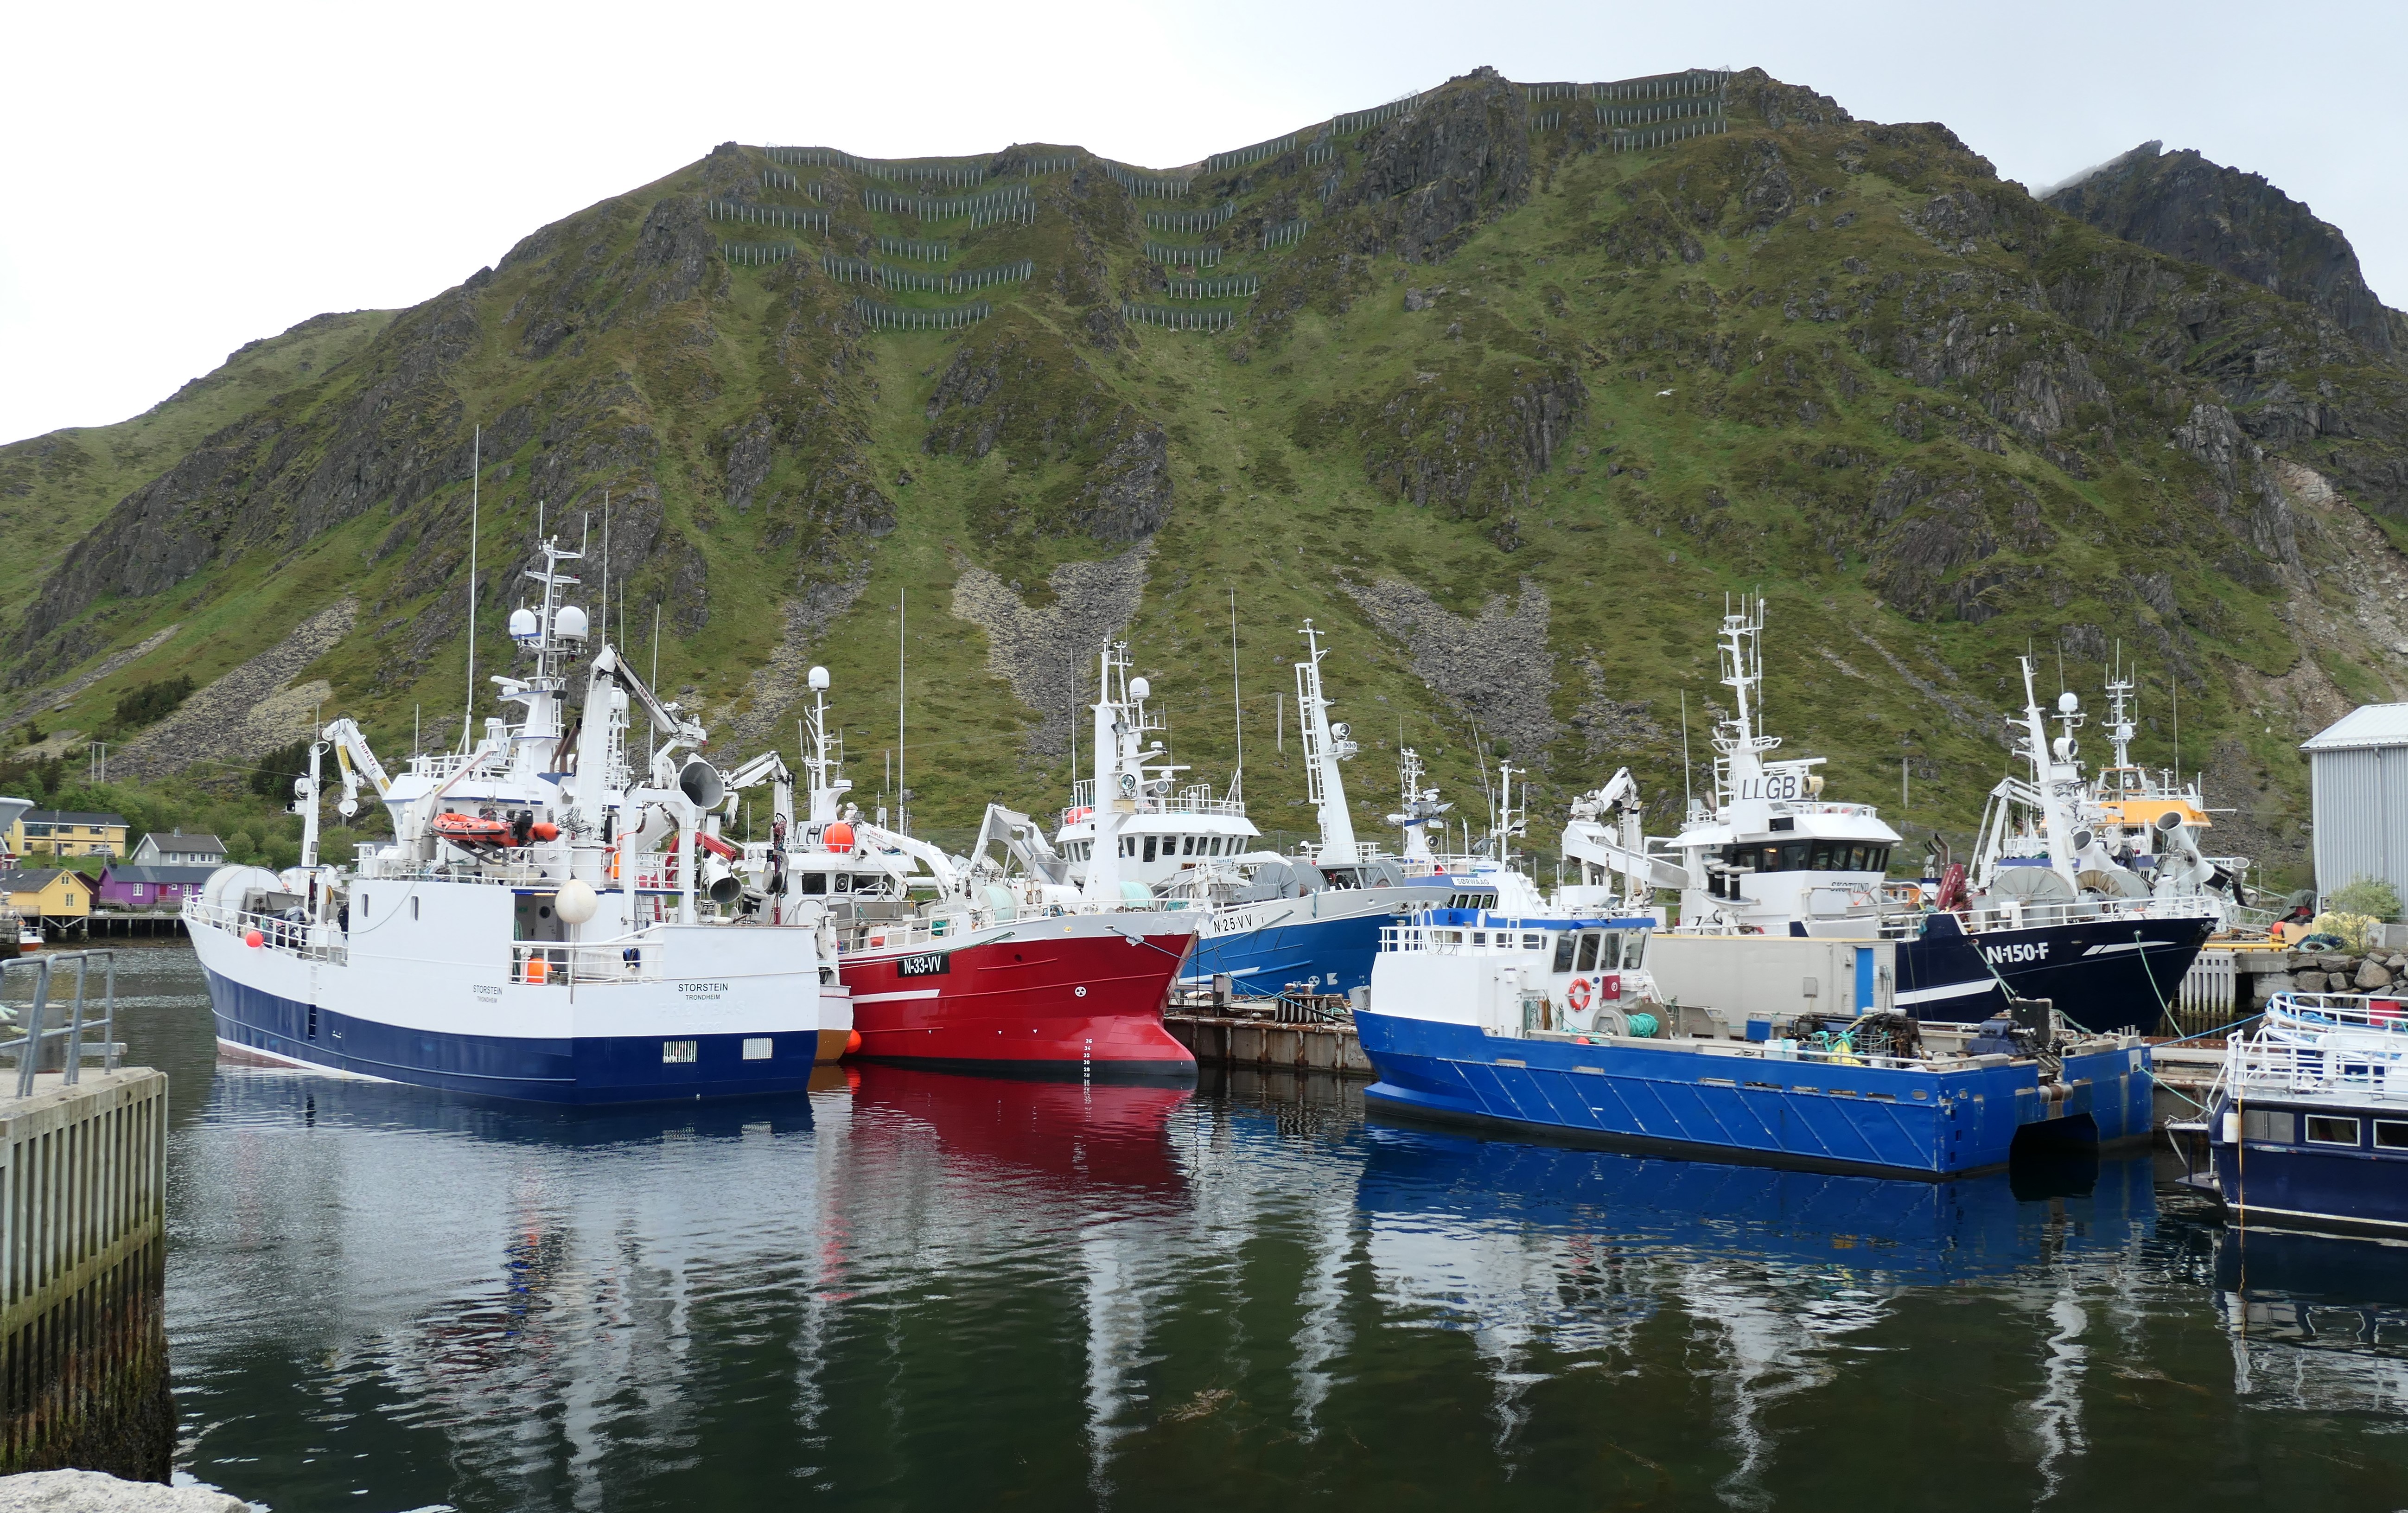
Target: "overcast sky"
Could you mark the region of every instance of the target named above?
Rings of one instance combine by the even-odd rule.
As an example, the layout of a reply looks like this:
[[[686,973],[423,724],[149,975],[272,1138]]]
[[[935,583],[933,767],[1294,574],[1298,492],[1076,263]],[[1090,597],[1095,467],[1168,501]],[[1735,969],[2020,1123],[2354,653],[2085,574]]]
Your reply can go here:
[[[2408,105],[2394,80],[2408,31],[2403,5],[1760,3],[1624,5],[1511,0],[1298,5],[1246,0],[1147,7],[1027,3],[849,5],[409,4],[30,5],[10,13],[0,131],[0,440],[139,413],[242,344],[324,310],[408,306],[455,283],[538,225],[672,171],[723,139],[832,144],[869,157],[984,151],[1025,139],[1072,143],[1139,165],[1172,166],[1381,102],[1487,63],[1519,80],[1614,79],[1692,66],[1754,66],[1831,95],[1861,120],[1945,122],[2008,176],[2038,187],[2154,137],[2264,175],[2352,237],[2377,294],[2408,304],[2408,198],[2401,194]]]

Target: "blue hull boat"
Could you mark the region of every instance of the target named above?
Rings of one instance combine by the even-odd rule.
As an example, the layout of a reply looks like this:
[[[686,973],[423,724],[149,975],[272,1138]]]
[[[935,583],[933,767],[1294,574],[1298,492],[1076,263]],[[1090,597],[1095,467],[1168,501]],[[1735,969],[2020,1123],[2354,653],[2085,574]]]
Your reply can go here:
[[[2004,1166],[2019,1140],[2091,1146],[2148,1134],[2152,1088],[2137,1044],[2064,1057],[2061,1080],[2043,1086],[2038,1061],[1993,1056],[1884,1066],[1882,1058],[1813,1057],[1770,1046],[1598,1035],[1588,1039],[1498,1035],[1473,1025],[1358,1011],[1354,1019],[1365,1053],[1380,1075],[1366,1098],[1384,1109],[1426,1117],[1509,1127],[1644,1150],[1768,1160],[1816,1169],[1942,1178]]]

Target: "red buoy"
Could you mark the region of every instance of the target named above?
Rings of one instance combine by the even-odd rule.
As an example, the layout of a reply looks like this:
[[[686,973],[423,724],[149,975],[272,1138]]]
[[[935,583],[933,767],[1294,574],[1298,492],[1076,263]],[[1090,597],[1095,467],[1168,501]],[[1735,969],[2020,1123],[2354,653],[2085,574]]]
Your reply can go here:
[[[255,929],[247,932],[244,938],[247,946],[256,948],[264,945],[264,934],[259,930]]]
[[[855,839],[853,830],[848,822],[839,821],[829,824],[824,834],[824,843],[828,849],[839,851],[849,850],[853,846]]]
[[[849,1055],[857,1054],[860,1050],[863,1043],[861,1033],[856,1030],[848,1032],[845,1054]]]

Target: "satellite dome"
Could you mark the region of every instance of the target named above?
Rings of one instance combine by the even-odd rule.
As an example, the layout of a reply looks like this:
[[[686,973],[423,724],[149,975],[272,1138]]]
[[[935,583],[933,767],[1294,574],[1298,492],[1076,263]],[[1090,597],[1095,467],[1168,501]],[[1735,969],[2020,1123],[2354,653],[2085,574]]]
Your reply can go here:
[[[810,669],[808,675],[808,685],[814,690],[824,690],[830,686],[830,676],[824,666],[815,666]]]
[[[572,605],[564,607],[557,611],[554,617],[554,632],[565,639],[580,640],[587,638],[589,630],[588,617],[581,608]]]
[[[2070,690],[2061,693],[2058,701],[2058,707],[2061,713],[2075,713],[2081,707],[2078,696]]]
[[[1147,679],[1141,676],[1133,680],[1129,685],[1130,696],[1140,702],[1150,697],[1150,684]]]
[[[509,633],[513,640],[533,640],[538,634],[538,615],[532,610],[523,607],[513,611],[509,619]]]

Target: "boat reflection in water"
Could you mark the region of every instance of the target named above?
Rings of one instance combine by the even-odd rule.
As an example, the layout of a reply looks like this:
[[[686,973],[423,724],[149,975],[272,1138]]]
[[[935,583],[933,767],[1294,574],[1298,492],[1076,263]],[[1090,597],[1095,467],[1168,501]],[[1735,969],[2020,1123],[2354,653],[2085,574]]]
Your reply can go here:
[[[1169,1134],[1172,1117],[1194,1097],[1192,1088],[1149,1084],[1050,1081],[867,1063],[845,1069],[853,1081],[855,1159],[875,1162],[910,1147],[915,1158],[933,1154],[951,1181],[997,1182],[1008,1189],[1092,1199],[1098,1189],[1175,1204],[1186,1194],[1185,1178]]]
[[[2237,1228],[2229,1225],[2198,1232],[2195,1248],[2212,1268],[2217,1307],[2231,1341],[2233,1391],[2260,1404],[2324,1412],[2343,1411],[2398,1417],[2408,1412],[2408,1246],[2393,1241]]]

